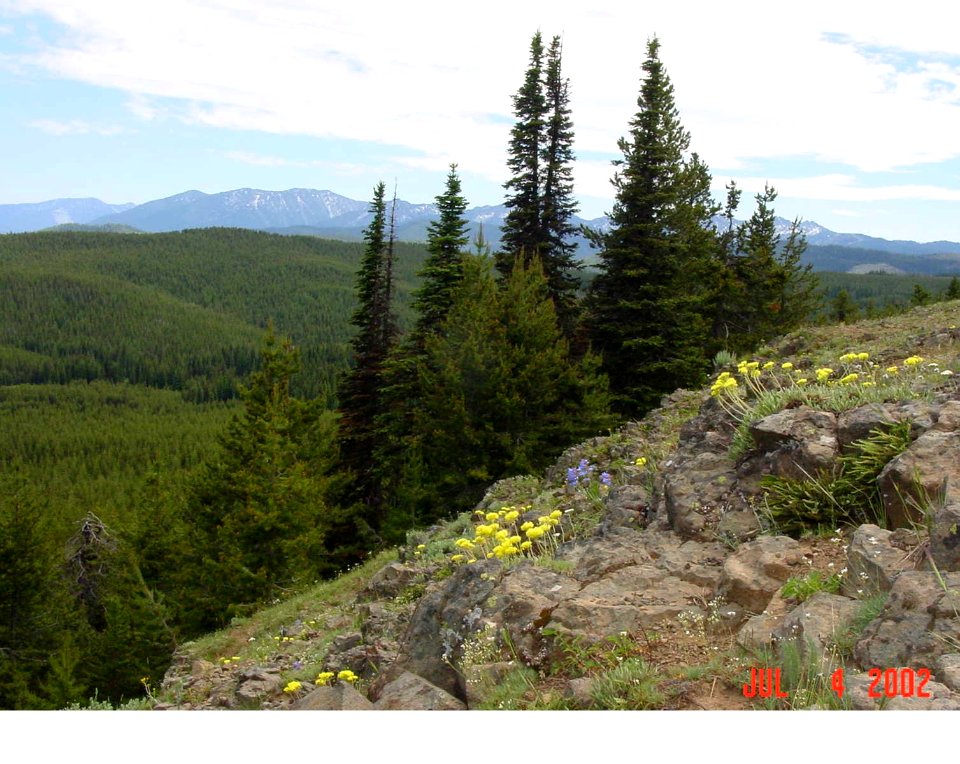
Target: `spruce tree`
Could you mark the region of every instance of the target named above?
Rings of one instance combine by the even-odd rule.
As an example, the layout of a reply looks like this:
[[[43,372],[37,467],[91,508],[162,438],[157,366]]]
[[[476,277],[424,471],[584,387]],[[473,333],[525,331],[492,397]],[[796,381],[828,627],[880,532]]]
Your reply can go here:
[[[498,287],[487,260],[470,255],[465,262],[464,281],[442,331],[428,339],[426,361],[423,368],[423,393],[418,420],[425,494],[424,508],[432,508],[434,519],[471,506],[491,481],[511,475],[534,472],[544,468],[563,445],[595,433],[609,424],[607,387],[594,356],[573,360],[567,342],[559,328],[546,280],[536,259],[526,266],[518,259],[505,282]]]
[[[393,235],[387,236],[385,185],[381,182],[376,186],[371,206],[372,220],[364,232],[365,249],[357,276],[358,306],[351,320],[358,331],[352,343],[353,367],[344,377],[338,390],[339,406],[339,468],[349,476],[339,500],[341,504],[359,504],[361,508],[358,519],[375,532],[380,520],[380,493],[372,460],[377,441],[377,417],[381,413],[384,366],[396,337],[396,323],[391,310]]]
[[[924,288],[921,284],[917,283],[913,286],[910,302],[911,305],[915,307],[925,305],[930,302],[931,298],[930,292]]]
[[[512,176],[505,184],[508,194],[505,204],[508,210],[501,232],[501,249],[497,256],[497,268],[503,277],[508,275],[518,254],[526,261],[539,256],[545,241],[542,214],[544,131],[547,114],[547,103],[543,88],[543,65],[544,47],[539,30],[531,40],[530,61],[523,84],[513,99],[514,111],[517,121],[511,131],[507,164]]]
[[[501,236],[501,248],[497,255],[497,268],[503,277],[508,275],[517,257],[526,265],[539,258],[548,282],[548,294],[553,301],[565,333],[572,334],[576,318],[576,293],[579,286],[578,272],[581,267],[574,257],[576,245],[572,238],[577,230],[571,221],[578,208],[573,195],[573,127],[569,102],[569,81],[562,74],[562,44],[559,36],[553,37],[545,58],[542,38],[539,32],[532,38],[530,64],[523,84],[514,99],[514,109],[517,121],[511,132],[508,163],[512,176],[505,185],[509,195],[505,203],[508,209]]]
[[[198,553],[186,564],[189,572],[183,583],[189,605],[185,619],[191,632],[220,625],[231,615],[243,614],[301,578],[313,579],[317,573],[327,572],[324,533],[330,521],[325,505],[326,481],[321,458],[323,432],[318,404],[294,398],[290,391],[290,379],[300,368],[299,354],[289,341],[277,337],[269,330],[261,354],[260,368],[239,391],[245,410],[232,418],[220,440],[220,452],[206,463],[188,500]]]
[[[420,430],[417,423],[424,384],[422,374],[427,340],[441,331],[463,277],[463,257],[469,238],[467,232],[468,224],[463,216],[467,206],[456,169],[452,163],[443,194],[435,197],[440,218],[429,225],[427,247],[429,254],[420,273],[421,285],[415,296],[413,307],[416,313],[416,321],[412,330],[389,356],[385,365],[381,393],[381,412],[377,419],[378,434],[374,462],[383,502],[381,534],[386,540],[399,541],[406,530],[418,523],[422,513]]]
[[[830,318],[839,323],[848,323],[856,321],[859,317],[859,307],[849,294],[847,290],[842,288],[837,294],[831,304],[830,311]]]
[[[790,331],[806,320],[819,301],[816,294],[817,282],[810,266],[801,265],[801,258],[807,246],[798,221],[794,221],[785,243],[778,234],[774,206],[777,192],[768,184],[762,193],[756,194],[756,207],[749,220],[732,230],[721,232],[720,284],[714,322],[714,335],[719,347],[736,352],[747,352],[778,335]],[[724,215],[730,220],[739,198],[739,192],[732,182],[728,187],[728,203]]]
[[[421,285],[415,296],[413,307],[417,317],[411,336],[419,345],[427,335],[438,331],[452,304],[454,294],[462,278],[463,256],[469,240],[467,220],[463,217],[468,204],[462,194],[460,179],[456,172],[456,165],[451,163],[444,193],[436,197],[439,219],[429,223],[427,249],[429,254],[420,273]]]
[[[960,278],[953,276],[949,285],[944,295],[944,300],[953,300],[960,299]]]
[[[541,247],[540,256],[550,295],[554,302],[560,323],[567,337],[572,334],[576,320],[576,294],[579,287],[578,271],[583,267],[574,259],[578,244],[572,239],[577,230],[571,221],[578,209],[573,193],[573,163],[575,159],[573,148],[573,126],[569,104],[569,80],[562,76],[562,48],[560,36],[554,36],[548,51],[545,82],[544,86],[547,112],[542,160],[544,180],[542,198],[542,224],[545,240]]]
[[[39,709],[49,707],[41,685],[46,674],[49,660],[61,649],[73,623],[66,577],[63,572],[62,551],[58,554],[44,526],[45,519],[49,522],[52,509],[35,503],[26,487],[5,479],[0,484],[0,709]]]
[[[600,273],[593,282],[589,302],[588,327],[595,351],[601,351],[619,411],[636,416],[653,408],[663,394],[682,386],[699,384],[704,379],[711,326],[708,319],[713,290],[710,281],[715,264],[716,242],[709,223],[718,209],[709,198],[710,177],[705,165],[695,156],[686,158],[691,136],[682,127],[674,101],[672,85],[659,58],[659,42],[655,38],[648,43],[638,111],[632,121],[629,135],[618,142],[624,158],[615,162],[618,169],[612,181],[617,191],[608,232],[593,236],[600,249]]]

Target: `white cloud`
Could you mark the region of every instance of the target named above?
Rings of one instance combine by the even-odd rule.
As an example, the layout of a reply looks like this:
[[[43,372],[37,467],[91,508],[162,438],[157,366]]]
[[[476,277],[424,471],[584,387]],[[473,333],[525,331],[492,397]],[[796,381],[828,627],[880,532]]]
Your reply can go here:
[[[131,111],[148,120],[173,107],[178,118],[213,127],[377,142],[409,148],[416,156],[398,162],[442,171],[452,159],[465,171],[502,183],[509,125],[490,122],[489,113],[507,114],[527,64],[529,38],[534,29],[564,34],[564,65],[570,78],[578,151],[614,152],[635,110],[646,38],[659,34],[662,58],[674,83],[682,120],[693,135],[693,147],[711,167],[734,171],[760,159],[804,157],[866,171],[891,170],[960,157],[960,103],[960,59],[946,55],[955,49],[955,29],[945,22],[942,2],[915,0],[906,12],[901,3],[874,2],[868,5],[810,0],[801,8],[751,0],[727,3],[680,3],[654,8],[617,2],[521,2],[493,0],[465,11],[463,4],[430,2],[344,4],[340,1],[166,0],[62,2],[58,0],[11,0],[8,10],[44,13],[70,30],[35,50],[28,61],[54,75],[128,92]],[[581,193],[610,197],[608,163],[581,162],[576,171]],[[830,193],[870,194],[849,184],[835,183]],[[909,52],[916,65],[898,68],[896,52]],[[904,194],[934,193],[918,185]]]
[[[839,174],[829,174],[814,177],[786,178],[735,177],[736,184],[748,194],[753,194],[763,190],[764,184],[768,183],[776,189],[779,196],[800,199],[858,202],[870,202],[904,200],[945,201],[960,201],[960,188],[949,188],[941,186],[914,184],[871,186],[860,185],[856,177]],[[723,185],[715,180],[714,191],[722,189]]]
[[[92,134],[104,136],[114,136],[122,133],[126,130],[120,126],[91,124],[82,120],[74,120],[66,121],[47,119],[31,121],[29,125],[45,133],[56,136],[71,135],[81,135]]]

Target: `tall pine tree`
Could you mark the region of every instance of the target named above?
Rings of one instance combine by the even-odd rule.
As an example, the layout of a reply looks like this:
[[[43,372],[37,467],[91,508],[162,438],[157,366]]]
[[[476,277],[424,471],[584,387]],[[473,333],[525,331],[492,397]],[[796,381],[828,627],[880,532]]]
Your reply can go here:
[[[468,224],[463,216],[467,206],[455,166],[451,164],[445,191],[435,198],[440,218],[428,226],[428,256],[420,273],[421,285],[415,296],[413,307],[417,316],[413,329],[390,355],[385,365],[381,393],[381,413],[377,420],[378,434],[374,463],[382,493],[384,519],[380,533],[386,540],[400,540],[406,530],[418,523],[424,515],[421,464],[421,429],[418,425],[420,401],[424,393],[423,373],[427,340],[441,331],[463,277],[463,259],[468,240]]]
[[[546,98],[543,91],[543,65],[544,47],[539,30],[532,39],[530,49],[530,63],[522,86],[513,98],[514,112],[517,120],[511,131],[507,164],[512,176],[505,184],[508,194],[505,204],[508,210],[501,232],[501,249],[497,256],[497,270],[504,276],[508,275],[518,254],[527,262],[538,257],[545,241],[542,216],[542,203],[544,131],[547,112]]]
[[[718,209],[710,199],[710,174],[696,155],[686,158],[691,136],[682,127],[674,100],[672,84],[659,57],[659,41],[650,40],[643,68],[645,74],[629,136],[618,141],[624,158],[615,162],[618,169],[612,181],[617,192],[608,232],[593,237],[600,250],[600,273],[591,286],[588,326],[594,350],[601,352],[619,411],[636,416],[653,408],[663,394],[681,386],[699,384],[704,378],[711,327],[708,320],[711,292],[708,288],[717,244],[709,222]]]
[[[365,249],[357,276],[358,306],[350,321],[358,330],[353,342],[353,367],[344,377],[338,390],[339,406],[339,467],[350,476],[339,499],[341,504],[360,504],[359,519],[375,532],[380,524],[381,498],[372,458],[377,442],[377,417],[381,413],[384,366],[396,338],[396,322],[392,313],[391,299],[392,291],[393,224],[388,238],[385,187],[382,182],[376,186],[370,209],[372,220],[364,232]]]
[[[504,186],[509,192],[506,202],[509,211],[504,223],[496,266],[502,275],[508,275],[517,256],[526,265],[539,258],[548,284],[548,293],[553,302],[563,329],[568,336],[572,333],[576,319],[576,293],[579,286],[579,264],[574,257],[576,246],[572,239],[576,229],[571,221],[577,210],[573,192],[573,126],[569,102],[569,81],[562,74],[562,44],[559,36],[553,37],[545,59],[542,38],[539,32],[532,39],[530,64],[523,85],[514,98],[514,108],[517,121],[511,133],[508,162],[512,177]]]
[[[583,267],[575,260],[577,245],[572,239],[577,230],[571,221],[578,209],[573,194],[573,126],[569,104],[569,82],[562,74],[562,46],[560,37],[554,36],[548,52],[545,87],[548,114],[543,159],[544,176],[543,203],[543,227],[546,239],[540,255],[550,294],[554,302],[560,324],[567,336],[572,335],[576,321],[576,294],[579,287],[578,271]]]
[[[448,313],[463,274],[463,256],[469,240],[468,224],[464,216],[468,204],[462,194],[460,179],[456,172],[456,165],[451,163],[444,193],[436,197],[439,218],[429,224],[427,248],[429,254],[420,273],[421,285],[416,294],[413,306],[417,317],[411,337],[419,346],[427,335],[438,331]]]

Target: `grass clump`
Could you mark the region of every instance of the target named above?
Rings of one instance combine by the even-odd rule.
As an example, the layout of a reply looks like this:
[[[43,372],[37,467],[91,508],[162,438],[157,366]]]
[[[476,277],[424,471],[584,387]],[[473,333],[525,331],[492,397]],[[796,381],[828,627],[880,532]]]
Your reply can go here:
[[[768,710],[850,710],[852,706],[848,696],[841,699],[831,687],[831,671],[827,665],[840,665],[835,654],[824,660],[820,652],[812,642],[803,647],[798,640],[782,641],[776,651],[762,650],[757,655],[756,666],[778,667],[780,671],[780,688],[787,696],[759,699],[759,707]],[[745,674],[744,683],[749,682],[749,676]]]
[[[894,423],[886,430],[875,430],[868,438],[852,443],[852,451],[839,457],[832,473],[809,476],[805,481],[768,475],[761,481],[764,491],[763,516],[777,531],[786,535],[799,535],[805,531],[814,530],[820,532],[846,525],[869,523],[885,528],[886,518],[877,478],[886,465],[911,444],[910,423]]]
[[[625,660],[616,667],[597,676],[591,689],[592,708],[599,710],[638,710],[662,708],[668,701],[667,695],[658,688],[662,678],[656,669],[639,658],[630,658]]]
[[[790,577],[781,589],[781,595],[785,598],[803,602],[818,592],[837,593],[841,588],[842,578],[839,574],[825,575],[818,571],[812,571],[805,576],[795,577]]]
[[[889,595],[886,591],[869,597],[862,600],[858,611],[846,626],[833,637],[833,648],[841,658],[847,658],[852,656],[856,644],[868,624],[878,617],[886,603]]]

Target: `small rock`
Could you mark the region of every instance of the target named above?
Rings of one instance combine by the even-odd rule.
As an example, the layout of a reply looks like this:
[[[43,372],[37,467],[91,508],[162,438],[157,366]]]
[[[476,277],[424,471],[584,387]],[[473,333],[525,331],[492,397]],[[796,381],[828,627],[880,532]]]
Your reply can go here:
[[[819,658],[823,659],[836,635],[852,620],[859,610],[859,603],[852,599],[838,595],[825,592],[817,592],[790,612],[773,633],[779,643],[795,640],[802,656],[806,655],[808,650],[818,650]]]
[[[960,653],[950,653],[939,656],[934,666],[937,679],[955,692],[960,692]]]
[[[375,574],[363,591],[358,595],[358,601],[364,601],[393,598],[413,583],[423,572],[411,565],[405,565],[398,562],[394,562],[387,565]]]
[[[404,670],[399,677],[385,686],[381,691],[374,707],[379,710],[465,710],[466,706],[463,702],[442,690],[421,677]]]
[[[796,540],[781,536],[773,537],[763,536],[744,544],[725,561],[719,592],[727,601],[737,603],[752,613],[761,613],[774,595],[782,586],[797,566],[804,562],[800,547]]]
[[[343,710],[356,711],[373,709],[373,704],[349,683],[338,683],[334,685],[317,687],[306,695],[298,700],[290,706],[290,710],[307,710],[326,711]]]
[[[890,591],[896,578],[905,570],[914,568],[905,551],[893,545],[893,533],[872,524],[865,524],[857,528],[852,537],[847,552],[847,572],[840,587],[845,596],[866,598],[878,593]]]
[[[563,696],[578,708],[589,708],[593,701],[592,694],[595,684],[595,680],[590,677],[581,677],[568,680],[564,688]]]
[[[946,432],[931,430],[924,433],[903,452],[888,463],[877,478],[889,527],[895,528],[924,524],[924,513],[960,501],[960,432]]]
[[[960,595],[953,594],[960,589],[960,573],[947,573],[938,575],[930,571],[904,571],[895,581],[883,610],[865,629],[855,648],[854,657],[861,667],[895,667],[900,666],[931,667],[938,656],[957,651],[949,646],[960,634]]]
[[[935,563],[940,571],[960,571],[960,499],[935,511],[930,536],[930,551]]]
[[[235,693],[237,700],[244,702],[253,702],[280,691],[282,684],[279,669],[271,668],[252,667],[241,672],[237,689]]]
[[[766,470],[777,476],[798,479],[806,479],[830,468],[836,459],[839,447],[837,435],[837,416],[830,412],[820,411],[804,405],[793,409],[786,409],[758,420],[750,426],[750,432],[758,451],[765,453]]]

